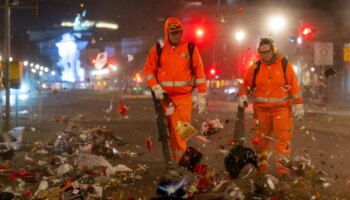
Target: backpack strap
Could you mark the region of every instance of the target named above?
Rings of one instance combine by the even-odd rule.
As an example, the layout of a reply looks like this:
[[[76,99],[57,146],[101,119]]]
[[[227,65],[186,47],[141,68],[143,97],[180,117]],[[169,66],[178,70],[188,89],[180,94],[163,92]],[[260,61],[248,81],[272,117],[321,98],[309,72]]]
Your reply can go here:
[[[188,48],[190,59],[190,65],[191,73],[193,77],[195,76],[193,68],[193,54],[195,46],[194,42],[189,42],[188,44]]]
[[[158,41],[156,45],[157,49],[158,63],[158,67],[160,68],[161,67],[160,63],[160,59],[162,52],[162,48],[159,42]]]
[[[285,81],[286,85],[288,84],[286,75],[286,71],[288,64],[288,59],[285,57],[283,57],[282,60],[282,66],[284,74]]]
[[[253,92],[256,86],[256,77],[259,71],[261,63],[261,60],[259,60],[255,63],[256,65],[256,66],[254,70],[253,78],[252,87],[251,91]]]

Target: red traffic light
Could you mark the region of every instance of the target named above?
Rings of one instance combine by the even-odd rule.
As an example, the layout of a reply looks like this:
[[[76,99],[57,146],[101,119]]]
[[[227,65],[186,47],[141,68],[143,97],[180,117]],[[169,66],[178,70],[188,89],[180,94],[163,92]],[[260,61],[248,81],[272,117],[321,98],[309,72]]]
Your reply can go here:
[[[216,75],[216,71],[213,67],[211,70],[210,68],[210,74],[212,75]]]
[[[312,33],[312,29],[309,27],[305,27],[303,30],[302,34],[305,36],[307,36]]]
[[[189,41],[193,41],[196,45],[202,47],[200,48],[212,46],[211,45],[212,43],[215,38],[215,30],[214,23],[211,22],[206,19],[202,18],[192,18],[187,21],[184,22],[184,33],[183,32],[184,38],[185,38]]]
[[[202,28],[198,28],[197,30],[196,28],[196,36],[200,38],[203,37],[204,33],[204,30]]]
[[[220,71],[219,67],[216,65],[210,65],[212,66],[208,66],[207,70],[207,74],[209,78],[215,78],[215,79],[219,77]]]
[[[301,33],[302,37],[306,38],[310,38],[313,37],[313,36],[315,32],[315,28],[312,26],[308,25],[304,25],[301,29]]]

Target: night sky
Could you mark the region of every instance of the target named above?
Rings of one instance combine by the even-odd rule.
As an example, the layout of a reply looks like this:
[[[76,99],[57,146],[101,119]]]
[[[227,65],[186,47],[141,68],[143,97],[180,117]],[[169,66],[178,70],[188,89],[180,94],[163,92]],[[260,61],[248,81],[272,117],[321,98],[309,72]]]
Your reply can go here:
[[[121,26],[117,33],[122,37],[142,34],[142,31],[153,30],[154,25],[156,27],[163,22],[162,19],[172,15],[182,8],[188,0],[39,0],[40,8],[39,17],[34,17],[34,11],[26,10],[12,10],[12,31],[16,34],[24,31],[50,29],[53,24],[59,24],[64,19],[69,20],[73,20],[77,13],[81,13],[83,9],[87,9],[87,19],[111,20],[116,22]],[[221,5],[240,6],[271,6],[271,5],[283,7],[308,8],[314,8],[323,10],[326,12],[330,12],[348,8],[350,4],[350,0],[292,0],[294,1],[286,0],[203,0],[203,5],[218,5],[219,2]],[[34,5],[35,0],[17,0],[22,5]],[[0,16],[3,16],[3,12],[1,9]],[[83,8],[79,5],[84,4]],[[0,24],[2,27],[3,19]],[[2,5],[4,0],[2,0]]]

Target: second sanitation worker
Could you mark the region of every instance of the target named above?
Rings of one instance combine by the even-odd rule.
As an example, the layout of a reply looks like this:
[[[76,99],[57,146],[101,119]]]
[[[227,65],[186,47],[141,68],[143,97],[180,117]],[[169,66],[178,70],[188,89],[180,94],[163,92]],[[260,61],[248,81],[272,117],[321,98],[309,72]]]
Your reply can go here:
[[[291,65],[286,58],[279,54],[272,39],[268,37],[260,39],[258,49],[261,59],[251,66],[243,78],[243,82],[240,87],[238,102],[238,106],[243,107],[247,99],[248,92],[252,92],[254,99],[253,105],[255,124],[255,134],[253,143],[259,160],[259,172],[266,172],[269,167],[267,161],[267,157],[270,150],[271,140],[274,140],[276,161],[276,169],[279,176],[290,174],[289,169],[283,165],[283,158],[289,159],[291,151],[290,144],[293,133],[292,104],[294,101],[295,107],[294,114],[297,119],[301,119],[304,115],[303,100],[296,75]]]

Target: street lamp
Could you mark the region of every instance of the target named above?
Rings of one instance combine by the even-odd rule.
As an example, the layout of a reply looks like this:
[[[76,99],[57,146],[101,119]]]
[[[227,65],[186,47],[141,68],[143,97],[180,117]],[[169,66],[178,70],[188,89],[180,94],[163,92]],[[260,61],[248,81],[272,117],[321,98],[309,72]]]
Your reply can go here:
[[[297,42],[299,45],[302,44],[302,39],[303,38],[299,37],[297,38]]]
[[[245,32],[241,31],[237,31],[235,34],[235,37],[237,41],[241,42],[245,37]]]
[[[238,61],[239,59],[238,63],[239,61],[238,70],[238,77],[241,78],[241,69],[242,61],[241,56],[242,58],[241,52],[242,54],[241,47],[241,43],[242,41],[245,37],[245,32],[244,32],[240,30],[240,31],[235,32],[235,38],[238,42],[239,52],[239,57]]]
[[[280,16],[271,16],[269,19],[269,28],[270,28],[275,32],[277,33],[278,32],[282,31],[286,26],[286,21],[284,17]]]

